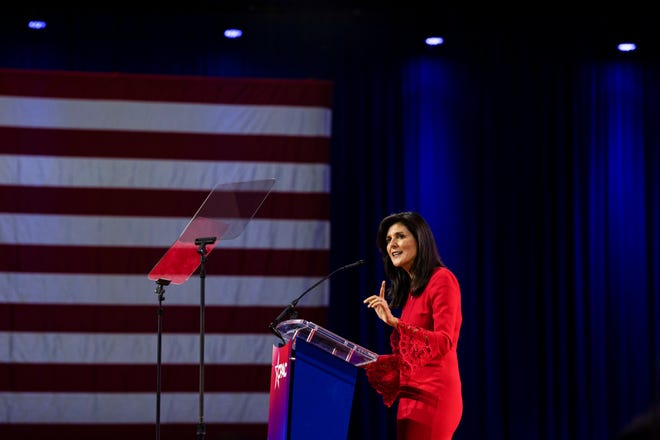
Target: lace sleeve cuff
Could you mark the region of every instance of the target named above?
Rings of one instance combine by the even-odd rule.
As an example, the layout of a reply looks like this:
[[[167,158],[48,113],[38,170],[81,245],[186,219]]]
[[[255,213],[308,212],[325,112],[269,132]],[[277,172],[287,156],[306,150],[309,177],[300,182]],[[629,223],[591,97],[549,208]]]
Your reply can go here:
[[[377,360],[365,366],[366,374],[370,385],[382,396],[384,403],[387,407],[391,406],[398,396],[399,390],[399,358],[395,355],[380,355]]]
[[[426,365],[435,354],[432,346],[428,331],[405,323],[399,320],[398,327],[391,335],[393,347],[397,347],[398,352],[402,369],[412,371],[421,366]]]

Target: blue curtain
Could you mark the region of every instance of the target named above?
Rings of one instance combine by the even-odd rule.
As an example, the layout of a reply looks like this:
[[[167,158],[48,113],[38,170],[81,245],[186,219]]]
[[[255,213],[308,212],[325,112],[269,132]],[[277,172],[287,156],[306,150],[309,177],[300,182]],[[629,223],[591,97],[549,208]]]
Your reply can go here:
[[[443,259],[456,272],[462,285],[464,322],[459,348],[466,409],[456,439],[615,439],[635,417],[651,409],[660,397],[660,248],[660,178],[657,67],[641,61],[610,60],[525,63],[520,61],[457,63],[445,58],[426,56],[402,61],[400,89],[375,91],[371,100],[382,109],[381,93],[400,95],[401,126],[394,130],[384,116],[379,127],[365,126],[388,138],[376,155],[364,148],[357,169],[365,169],[370,159],[376,170],[370,184],[367,178],[362,204],[380,215],[407,208],[422,212],[433,226]],[[358,307],[358,299],[340,300],[333,311],[337,327],[347,334],[359,328],[358,340],[379,351],[388,334],[368,314],[357,317],[348,309]],[[362,220],[344,212],[355,232],[347,238],[376,265],[380,264],[363,242],[372,243],[378,219]],[[374,267],[366,284],[353,283],[363,296],[377,291],[379,271]],[[376,413],[381,425],[391,425],[394,412]],[[384,438],[380,432],[369,437],[365,430],[360,438]],[[347,239],[341,232],[332,245]],[[346,295],[334,289],[335,298]]]

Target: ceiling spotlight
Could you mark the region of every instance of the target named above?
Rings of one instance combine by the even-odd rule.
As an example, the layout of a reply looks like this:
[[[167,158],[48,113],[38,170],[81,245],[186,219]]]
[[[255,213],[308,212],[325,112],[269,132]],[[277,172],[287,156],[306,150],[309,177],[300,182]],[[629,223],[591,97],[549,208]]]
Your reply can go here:
[[[635,51],[636,49],[636,45],[633,43],[628,42],[624,43],[620,43],[617,47],[619,51],[624,52],[628,52]]]
[[[427,37],[425,41],[425,43],[429,46],[435,46],[443,44],[444,40],[442,37],[433,36],[431,37]]]
[[[234,28],[229,28],[231,29],[226,29],[224,32],[224,36],[227,38],[231,39],[240,38],[242,35],[242,30]]]
[[[32,20],[28,22],[28,28],[32,29],[39,30],[46,28],[46,23],[45,21],[37,20]]]

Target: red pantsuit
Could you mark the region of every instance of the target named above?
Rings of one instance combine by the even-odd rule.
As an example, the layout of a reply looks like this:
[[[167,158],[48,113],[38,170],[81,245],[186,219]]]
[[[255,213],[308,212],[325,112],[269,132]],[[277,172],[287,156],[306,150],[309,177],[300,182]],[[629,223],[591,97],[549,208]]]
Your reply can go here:
[[[386,405],[390,406],[399,398],[397,417],[397,440],[450,440],[460,421],[463,408],[460,376],[456,351],[462,319],[459,284],[453,273],[444,266],[436,269],[423,293],[417,297],[410,296],[404,306],[396,329],[391,334],[392,355],[381,355],[377,361],[366,366],[367,375],[370,383],[382,396]]]

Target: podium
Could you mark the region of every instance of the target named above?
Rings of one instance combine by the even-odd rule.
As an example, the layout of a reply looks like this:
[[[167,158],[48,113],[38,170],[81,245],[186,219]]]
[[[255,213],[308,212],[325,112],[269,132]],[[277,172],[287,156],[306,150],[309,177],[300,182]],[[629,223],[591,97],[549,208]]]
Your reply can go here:
[[[285,345],[273,346],[268,427],[268,440],[306,440],[312,438],[316,440],[338,440],[347,438],[358,368],[376,360],[378,355],[312,322],[300,319],[293,319],[281,323],[276,327],[285,340]]]

